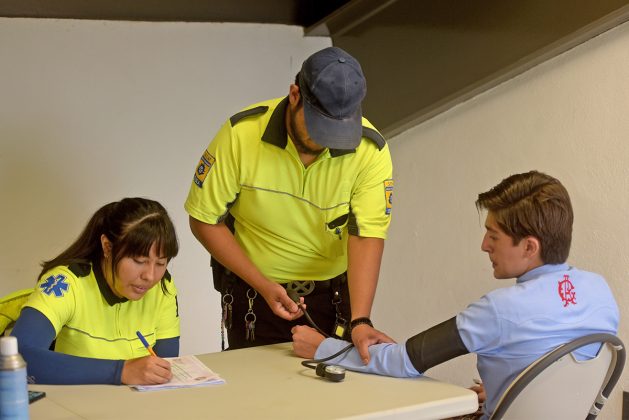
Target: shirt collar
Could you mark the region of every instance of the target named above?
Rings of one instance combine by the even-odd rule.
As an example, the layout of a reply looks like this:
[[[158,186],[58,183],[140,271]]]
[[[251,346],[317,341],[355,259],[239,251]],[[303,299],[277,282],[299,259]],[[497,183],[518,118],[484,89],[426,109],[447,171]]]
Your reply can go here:
[[[288,134],[285,121],[286,111],[288,104],[288,96],[287,96],[281,100],[274,110],[270,118],[266,128],[261,138],[265,142],[272,144],[283,149],[286,148],[288,140]],[[336,157],[345,155],[351,153],[355,153],[355,149],[328,149],[331,157]]]
[[[274,110],[270,118],[265,131],[262,136],[262,141],[269,143],[281,148],[285,149],[288,141],[288,135],[285,122],[285,115],[288,102],[288,95],[285,98],[281,100]]]
[[[546,264],[531,270],[527,272],[521,276],[517,278],[517,283],[522,283],[546,274],[562,271],[565,271],[569,269],[569,266],[566,262],[561,264]]]
[[[123,303],[129,300],[123,297],[119,297],[115,295],[106,281],[104,277],[100,263],[92,263],[93,271],[100,291],[102,295],[109,305],[112,306],[118,303]]]

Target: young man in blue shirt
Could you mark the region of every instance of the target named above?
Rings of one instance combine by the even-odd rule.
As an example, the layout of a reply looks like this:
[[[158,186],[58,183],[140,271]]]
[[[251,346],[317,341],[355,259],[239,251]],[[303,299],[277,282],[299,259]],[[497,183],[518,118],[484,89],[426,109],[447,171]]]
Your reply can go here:
[[[476,204],[478,209],[487,210],[482,250],[487,252],[497,279],[517,279],[515,285],[490,292],[454,317],[411,338],[404,344],[378,344],[370,347],[370,360],[363,360],[354,349],[328,362],[358,371],[400,377],[419,376],[431,367],[466,353],[477,353],[477,366],[485,389],[477,389],[481,400],[487,393],[482,419],[490,416],[503,392],[517,375],[536,359],[560,345],[580,336],[600,332],[616,334],[619,315],[617,304],[605,280],[599,275],[583,271],[566,264],[571,242],[573,214],[569,196],[562,184],[554,178],[536,171],[509,176],[489,191],[479,194]],[[325,339],[309,326],[293,327],[293,347],[298,356],[321,358],[335,353],[347,345],[343,340]],[[593,357],[600,347],[596,344],[584,348],[578,355],[584,358]]]

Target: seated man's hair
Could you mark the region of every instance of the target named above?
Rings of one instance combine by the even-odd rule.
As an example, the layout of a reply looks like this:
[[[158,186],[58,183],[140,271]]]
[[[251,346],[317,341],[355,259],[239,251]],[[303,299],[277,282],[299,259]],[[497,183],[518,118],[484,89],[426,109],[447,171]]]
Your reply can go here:
[[[476,205],[479,210],[484,209],[492,212],[499,227],[513,239],[514,246],[527,236],[537,237],[541,244],[541,258],[545,264],[558,264],[566,261],[570,252],[573,217],[573,212],[568,192],[558,180],[546,174],[536,171],[531,171],[526,173],[517,174],[510,176],[488,191],[478,195]]]

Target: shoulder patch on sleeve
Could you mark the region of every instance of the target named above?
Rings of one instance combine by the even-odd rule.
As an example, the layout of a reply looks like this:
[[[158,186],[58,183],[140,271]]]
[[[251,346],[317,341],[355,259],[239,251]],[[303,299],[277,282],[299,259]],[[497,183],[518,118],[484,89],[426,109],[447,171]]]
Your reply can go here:
[[[49,296],[53,295],[57,298],[63,297],[65,293],[69,290],[70,286],[66,280],[68,278],[62,274],[58,274],[56,275],[51,275],[44,280],[39,286],[42,292],[43,293]]]
[[[88,263],[73,263],[68,266],[69,269],[75,276],[80,277],[85,277],[89,275],[91,271],[91,265]]]
[[[200,188],[202,188],[205,179],[210,170],[214,164],[216,160],[210,153],[206,150],[200,160],[196,168],[195,173],[193,179],[194,183]]]
[[[389,179],[384,181],[385,197],[385,214],[390,216],[392,208],[392,203],[393,191],[394,181],[391,179]]]
[[[362,129],[362,136],[370,139],[375,142],[378,147],[379,151],[380,150],[386,145],[386,141],[382,135],[376,130],[372,129],[373,128],[363,126]]]
[[[242,111],[230,117],[230,122],[232,127],[236,125],[238,122],[244,118],[255,115],[264,113],[270,108],[267,106],[258,106],[253,108]]]

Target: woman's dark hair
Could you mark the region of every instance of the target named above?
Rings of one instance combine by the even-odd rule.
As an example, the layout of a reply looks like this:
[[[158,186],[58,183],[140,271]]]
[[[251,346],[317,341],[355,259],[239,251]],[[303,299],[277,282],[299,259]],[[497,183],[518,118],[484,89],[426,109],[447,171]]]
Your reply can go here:
[[[111,255],[112,267],[112,273],[116,273],[116,268],[121,259],[125,257],[148,256],[152,245],[155,244],[159,257],[165,257],[169,261],[178,254],[178,243],[175,230],[171,220],[165,208],[158,202],[143,198],[125,198],[120,201],[107,204],[102,207],[93,215],[80,235],[69,247],[56,257],[41,264],[42,270],[39,277],[52,268],[59,266],[65,266],[76,263],[86,263],[99,264],[103,256],[101,241],[101,235],[105,235],[112,245]],[[161,278],[162,288],[165,291],[164,278]]]

